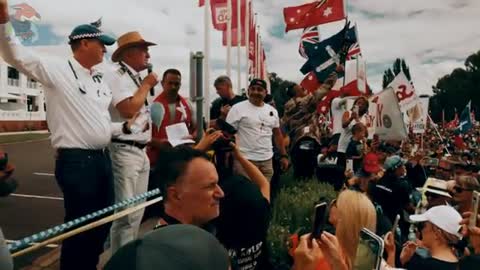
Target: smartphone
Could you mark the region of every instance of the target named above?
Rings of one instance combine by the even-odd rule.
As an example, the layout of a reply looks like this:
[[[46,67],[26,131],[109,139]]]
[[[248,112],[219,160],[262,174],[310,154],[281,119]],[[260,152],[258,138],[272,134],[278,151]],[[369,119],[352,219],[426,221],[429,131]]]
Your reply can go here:
[[[477,221],[478,213],[480,198],[480,192],[476,191],[474,191],[472,195],[472,214],[470,217],[469,224],[469,228],[472,228],[477,226]]]
[[[358,246],[357,251],[355,263],[355,269],[372,269],[379,270],[381,264],[384,248],[384,243],[383,239],[371,231],[365,228],[363,228],[360,233],[360,237]]]
[[[398,226],[400,218],[400,216],[401,215],[397,214],[394,221],[391,232],[392,232],[395,237],[396,233]]]
[[[349,170],[353,172],[353,160],[351,159],[347,159],[346,162],[346,168],[347,172]]]
[[[314,213],[313,225],[312,230],[311,237],[316,239],[320,238],[320,237],[323,232],[325,226],[326,220],[327,204],[326,202],[322,202],[316,205],[315,204]]]

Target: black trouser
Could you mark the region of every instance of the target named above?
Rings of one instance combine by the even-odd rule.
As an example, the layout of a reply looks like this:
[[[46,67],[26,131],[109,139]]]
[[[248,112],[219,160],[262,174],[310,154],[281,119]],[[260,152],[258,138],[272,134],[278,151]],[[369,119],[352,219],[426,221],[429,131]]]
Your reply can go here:
[[[96,211],[112,204],[114,200],[113,191],[113,177],[112,173],[111,162],[108,151],[104,150],[64,149],[59,149],[56,163],[55,176],[64,196],[65,220],[66,222]],[[96,266],[99,260],[99,256],[103,251],[103,245],[108,235],[111,223],[109,223],[88,231],[79,234],[63,241],[62,246],[60,262],[60,269],[65,270],[96,270]]]

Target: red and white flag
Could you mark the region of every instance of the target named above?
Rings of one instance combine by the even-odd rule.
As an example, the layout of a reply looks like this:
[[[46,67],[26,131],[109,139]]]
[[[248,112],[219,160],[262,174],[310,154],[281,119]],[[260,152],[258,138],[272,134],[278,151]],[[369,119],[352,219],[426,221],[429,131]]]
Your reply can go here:
[[[345,19],[346,17],[345,5],[343,0],[318,0],[313,2],[298,6],[284,8],[284,19],[286,26],[286,32],[295,29],[303,29],[309,27]]]
[[[228,13],[227,0],[211,0],[211,4],[212,22],[215,29],[221,31],[227,31],[227,25]],[[240,15],[241,25],[245,25],[246,9],[246,0],[231,0],[231,28],[233,29],[238,28],[238,1],[241,1],[241,13]]]

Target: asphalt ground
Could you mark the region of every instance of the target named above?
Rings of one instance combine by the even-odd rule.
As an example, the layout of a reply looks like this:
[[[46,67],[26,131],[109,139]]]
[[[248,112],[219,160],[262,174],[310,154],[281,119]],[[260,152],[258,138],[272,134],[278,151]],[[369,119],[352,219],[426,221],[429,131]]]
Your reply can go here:
[[[8,153],[10,162],[14,164],[16,168],[13,176],[18,180],[19,185],[15,193],[5,198],[0,198],[0,226],[7,240],[17,240],[49,228],[62,223],[64,215],[62,194],[56,183],[54,172],[55,163],[54,158],[54,152],[48,139],[38,141],[6,144],[0,145],[1,149]],[[14,261],[15,265],[15,269],[22,269],[32,264],[35,259],[52,251],[52,248],[42,248],[35,252],[18,257]]]

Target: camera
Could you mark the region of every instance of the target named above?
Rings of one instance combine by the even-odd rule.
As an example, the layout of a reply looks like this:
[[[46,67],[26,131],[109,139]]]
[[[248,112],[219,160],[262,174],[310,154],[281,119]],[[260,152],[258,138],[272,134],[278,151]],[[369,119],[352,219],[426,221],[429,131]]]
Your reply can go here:
[[[231,125],[224,120],[220,119],[216,119],[216,125],[218,129],[222,131],[223,137],[218,139],[218,140],[213,143],[212,147],[216,152],[219,151],[227,152],[232,151],[232,147],[230,144],[231,142],[235,143],[235,139],[234,135],[236,134],[237,130]]]

